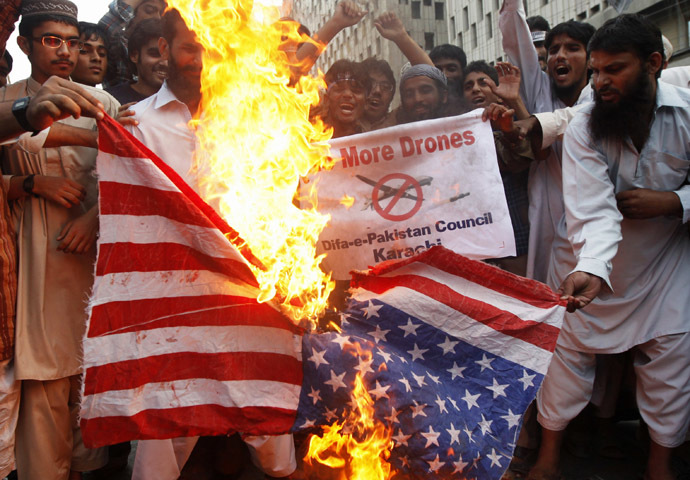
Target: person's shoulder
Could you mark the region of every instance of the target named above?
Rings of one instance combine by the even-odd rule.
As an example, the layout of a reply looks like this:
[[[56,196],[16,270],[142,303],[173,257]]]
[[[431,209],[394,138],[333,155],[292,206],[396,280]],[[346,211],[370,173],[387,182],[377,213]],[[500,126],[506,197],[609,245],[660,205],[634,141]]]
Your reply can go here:
[[[144,115],[148,111],[154,107],[156,100],[158,96],[158,93],[150,96],[138,102],[130,108],[135,112],[135,114],[138,118]]]
[[[679,67],[673,67],[665,69],[661,72],[661,79],[663,82],[684,88],[690,88],[690,66],[681,66]]]
[[[75,82],[78,85],[99,100],[104,106],[107,113],[112,116],[117,115],[120,104],[118,100],[113,96],[109,93],[102,89],[97,87],[94,87]]]
[[[0,88],[0,101],[7,101],[14,100],[26,96],[27,85],[28,79],[24,79],[7,85],[4,87]]]

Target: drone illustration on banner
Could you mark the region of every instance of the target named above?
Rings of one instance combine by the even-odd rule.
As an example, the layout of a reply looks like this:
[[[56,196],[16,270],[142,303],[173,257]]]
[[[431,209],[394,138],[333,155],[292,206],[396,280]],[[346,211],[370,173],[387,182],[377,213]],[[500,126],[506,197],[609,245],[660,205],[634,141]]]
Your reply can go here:
[[[404,198],[412,200],[416,202],[425,200],[424,198],[420,199],[415,195],[416,191],[410,192],[410,190],[416,190],[416,186],[411,183],[405,183],[399,188],[383,185],[376,181],[361,175],[355,175],[356,178],[380,191],[378,195],[378,201],[384,200],[398,195],[404,186],[404,190],[399,198]],[[426,176],[422,176],[414,179],[417,183],[417,187],[422,187],[431,185],[434,177]],[[458,194],[436,204],[440,204],[451,203],[461,199],[470,195],[470,192]],[[371,196],[367,196],[362,210],[373,209],[373,201]]]

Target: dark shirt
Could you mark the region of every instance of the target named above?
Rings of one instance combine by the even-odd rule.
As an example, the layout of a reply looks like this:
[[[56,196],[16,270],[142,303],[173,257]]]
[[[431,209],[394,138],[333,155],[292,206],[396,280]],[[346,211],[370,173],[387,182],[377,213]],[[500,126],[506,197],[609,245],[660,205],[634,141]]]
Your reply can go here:
[[[105,90],[119,101],[121,105],[133,102],[140,102],[148,97],[136,91],[131,87],[131,83],[123,83],[116,86],[107,88]]]

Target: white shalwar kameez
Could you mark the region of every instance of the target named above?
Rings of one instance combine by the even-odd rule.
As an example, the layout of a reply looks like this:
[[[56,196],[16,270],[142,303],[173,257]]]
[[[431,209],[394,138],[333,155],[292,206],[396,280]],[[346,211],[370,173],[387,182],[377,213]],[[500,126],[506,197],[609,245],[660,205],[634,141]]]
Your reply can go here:
[[[687,183],[690,169],[690,91],[658,82],[655,110],[648,140],[639,154],[632,142],[594,141],[589,132],[590,105],[577,114],[566,131],[563,149],[563,186],[567,223],[560,223],[555,240],[548,281],[552,287],[558,286],[571,271],[582,271],[601,277],[612,291],[601,294],[586,307],[566,316],[553,360],[538,396],[540,424],[552,430],[561,430],[589,402],[594,374],[594,353],[621,353],[636,346],[635,368],[638,380],[638,405],[654,442],[671,448],[682,443],[690,422],[690,297],[687,290],[690,279],[690,242],[686,223],[690,217],[690,187]],[[624,219],[617,208],[615,194],[635,188],[643,188],[677,193],[683,207],[683,218],[663,217],[641,220]]]
[[[530,228],[526,277],[545,282],[549,265],[551,247],[555,232],[564,212],[562,191],[561,158],[561,142],[556,140],[548,157],[544,161],[533,162],[530,168],[528,184]],[[499,25],[502,35],[502,44],[510,62],[520,68],[522,80],[520,87],[521,96],[529,113],[551,112],[567,106],[555,95],[550,77],[541,69],[526,18],[522,0],[505,0],[499,14]],[[575,105],[592,101],[592,89],[587,85],[582,91]]]

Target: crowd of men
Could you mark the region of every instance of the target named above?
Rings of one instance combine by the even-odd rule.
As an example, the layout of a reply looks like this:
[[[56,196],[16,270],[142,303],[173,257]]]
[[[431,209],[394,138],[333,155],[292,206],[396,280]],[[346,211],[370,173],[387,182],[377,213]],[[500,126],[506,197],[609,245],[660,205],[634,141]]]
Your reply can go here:
[[[672,451],[686,441],[690,424],[690,300],[684,280],[690,271],[690,238],[685,224],[690,217],[690,73],[687,68],[666,69],[672,48],[652,23],[640,15],[620,15],[598,28],[573,20],[550,27],[542,17],[526,18],[521,0],[504,0],[499,19],[507,61],[492,65],[479,58],[469,62],[461,48],[442,44],[427,54],[410,36],[395,12],[380,13],[373,24],[381,36],[395,44],[410,62],[396,75],[385,59],[338,60],[326,70],[322,102],[311,114],[327,123],[338,137],[484,109],[484,121],[490,120],[517,247],[516,257],[488,260],[506,270],[547,283],[568,302],[567,314],[551,366],[533,406],[527,411],[514,457],[504,478],[557,479],[565,429],[585,408],[594,409],[601,454],[618,455],[611,426],[626,367],[634,370],[638,412],[650,435],[645,480],[676,479],[671,468]],[[23,480],[79,479],[83,472],[116,470],[126,465],[129,443],[94,450],[84,447],[77,422],[86,301],[92,285],[98,228],[97,181],[94,175],[98,119],[109,113],[196,189],[191,167],[196,137],[190,121],[200,114],[203,48],[176,10],[166,10],[165,0],[114,0],[98,25],[79,21],[76,6],[68,0],[10,0],[0,7],[0,132],[3,187],[0,191],[0,269],[3,278],[0,302],[0,478],[11,475]],[[133,479],[178,479],[199,439],[139,441]],[[369,14],[351,0],[344,0],[312,38],[285,56],[299,76],[312,66],[322,45]],[[253,463],[270,478],[299,478],[293,437],[243,437]],[[4,45],[20,15],[18,45],[31,63],[31,77],[7,84],[13,61]],[[212,447],[222,456],[235,445],[223,438]],[[217,462],[219,472],[230,475],[234,466]],[[391,109],[397,90],[401,105]]]

